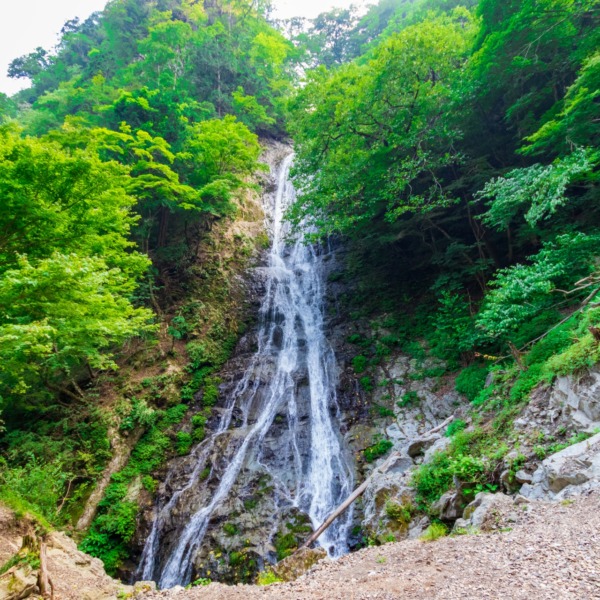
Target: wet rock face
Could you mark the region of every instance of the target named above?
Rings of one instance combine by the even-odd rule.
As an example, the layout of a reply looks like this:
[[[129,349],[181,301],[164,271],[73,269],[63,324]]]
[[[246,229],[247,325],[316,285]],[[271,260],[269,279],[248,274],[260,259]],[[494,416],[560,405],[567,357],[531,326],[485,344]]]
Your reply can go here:
[[[284,245],[286,230],[276,219],[267,222],[275,240],[270,255],[249,275],[254,282],[249,284],[258,314],[255,324],[239,342],[233,358],[222,368],[218,404],[206,427],[206,439],[187,456],[171,460],[158,491],[157,503],[146,511],[139,547],[142,567],[137,576],[156,578],[164,588],[201,577],[226,582],[251,581],[262,567],[286,556],[312,532],[311,524],[319,524],[352,490],[351,457],[342,444],[345,414],[338,397],[339,380],[332,350],[327,341],[331,328],[329,300],[322,296],[323,283],[333,259],[326,249],[314,249],[301,243]],[[344,518],[321,537],[335,553],[345,542]],[[282,195],[274,203],[267,197],[267,214],[282,216]],[[281,177],[275,191],[284,190],[283,200],[289,200],[293,191]],[[343,403],[349,404],[343,392]]]

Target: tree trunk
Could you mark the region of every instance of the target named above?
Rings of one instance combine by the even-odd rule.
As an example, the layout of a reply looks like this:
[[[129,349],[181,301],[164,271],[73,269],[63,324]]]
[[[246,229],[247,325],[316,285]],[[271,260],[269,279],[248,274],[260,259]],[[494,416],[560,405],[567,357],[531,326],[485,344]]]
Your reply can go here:
[[[40,568],[38,576],[38,586],[43,599],[45,600],[54,600],[54,587],[51,581],[48,573],[46,551],[46,544],[42,541],[40,544],[39,554],[40,560]]]

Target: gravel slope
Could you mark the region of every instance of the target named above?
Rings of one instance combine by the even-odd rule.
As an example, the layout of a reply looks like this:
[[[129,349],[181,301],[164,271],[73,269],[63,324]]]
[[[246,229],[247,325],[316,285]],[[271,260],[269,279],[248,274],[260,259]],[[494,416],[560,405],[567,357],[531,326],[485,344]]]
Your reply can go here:
[[[583,600],[600,598],[600,493],[596,492],[568,504],[532,503],[528,505],[515,505],[513,511],[502,516],[502,524],[512,525],[512,530],[499,533],[449,537],[430,543],[407,541],[363,550],[336,561],[323,561],[296,582],[263,587],[240,585],[233,587],[217,584],[185,590],[177,589],[143,595],[144,600],[174,598],[184,600],[325,599],[330,600],[395,599],[485,599],[489,598],[543,600],[572,599]]]

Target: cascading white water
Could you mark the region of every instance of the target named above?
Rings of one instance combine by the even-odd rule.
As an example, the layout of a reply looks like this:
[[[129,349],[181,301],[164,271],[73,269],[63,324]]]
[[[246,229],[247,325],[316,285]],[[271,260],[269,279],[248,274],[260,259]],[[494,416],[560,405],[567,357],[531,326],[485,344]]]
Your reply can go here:
[[[273,473],[288,502],[308,514],[314,527],[319,526],[326,517],[352,490],[352,470],[340,441],[337,418],[335,355],[324,335],[323,255],[316,246],[306,244],[301,238],[288,245],[289,226],[283,219],[286,208],[294,201],[295,191],[289,179],[291,155],[285,158],[278,171],[276,192],[270,209],[272,242],[266,274],[266,291],[261,305],[257,352],[228,400],[215,433],[195,448],[192,454],[195,464],[186,483],[162,506],[157,506],[151,532],[146,542],[138,571],[143,579],[156,579],[162,589],[189,582],[192,574],[194,555],[202,542],[213,514],[230,493],[244,465],[253,460],[270,473],[272,468],[262,453],[262,446],[278,412],[287,414],[286,448],[290,456],[285,458],[289,468],[283,479]],[[216,487],[203,506],[193,511],[177,535],[168,555],[159,560],[162,533],[170,526],[173,509],[181,510],[186,491],[201,484],[200,475],[218,439],[229,434],[234,410],[238,410],[243,416],[238,435],[228,439],[227,461]],[[319,543],[334,557],[347,551],[346,541],[352,516],[350,511],[322,535]],[[301,435],[307,436],[298,423],[298,376],[308,380],[308,406],[304,407],[308,417],[309,444],[302,444]]]

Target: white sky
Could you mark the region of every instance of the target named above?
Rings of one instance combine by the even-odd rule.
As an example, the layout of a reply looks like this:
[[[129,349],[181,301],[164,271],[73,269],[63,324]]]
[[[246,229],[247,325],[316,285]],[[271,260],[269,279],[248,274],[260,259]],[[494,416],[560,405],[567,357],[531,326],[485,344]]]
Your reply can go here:
[[[108,0],[0,0],[0,91],[10,95],[27,86],[27,81],[10,79],[6,75],[8,66],[13,59],[33,51],[38,46],[50,49],[57,43],[59,31],[67,20],[77,17],[84,21],[92,12],[103,9]],[[285,18],[296,16],[303,16],[311,18],[335,6],[344,7],[353,4],[361,4],[361,0],[278,0],[274,0],[278,17]]]

